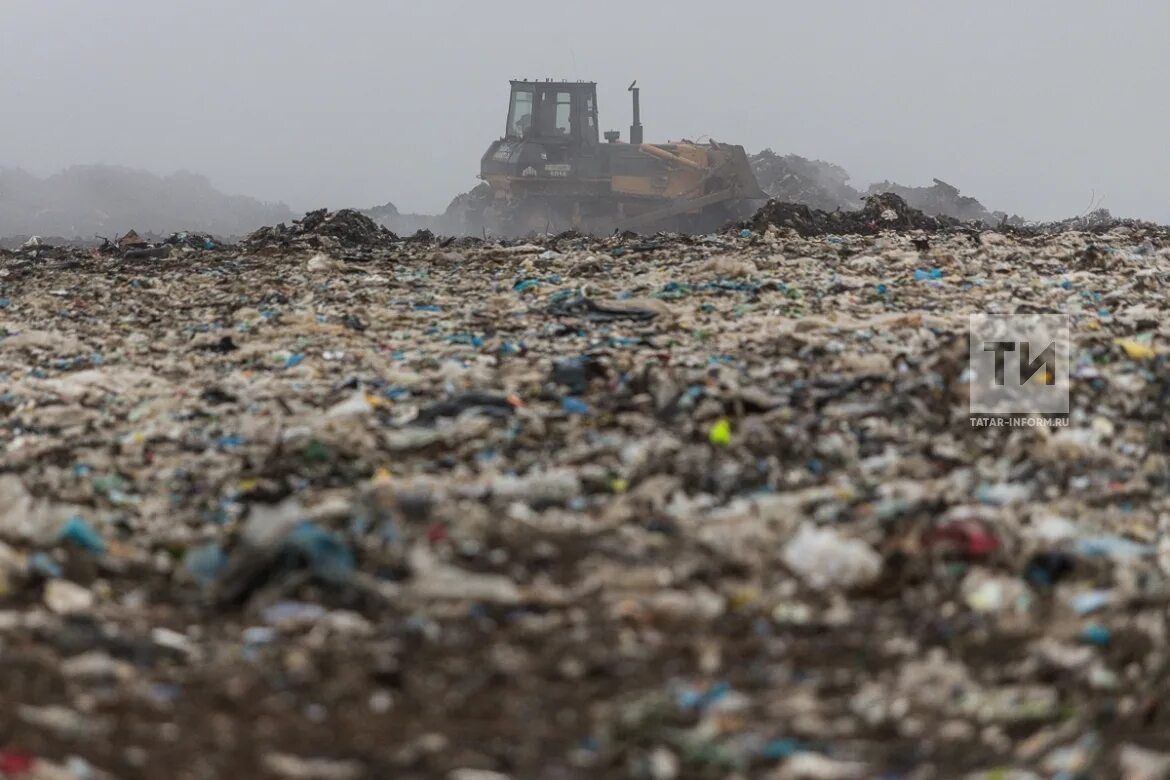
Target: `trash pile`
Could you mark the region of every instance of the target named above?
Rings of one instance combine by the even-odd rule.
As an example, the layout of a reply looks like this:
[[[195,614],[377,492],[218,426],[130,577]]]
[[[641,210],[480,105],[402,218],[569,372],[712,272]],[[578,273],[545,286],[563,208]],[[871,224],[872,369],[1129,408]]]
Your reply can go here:
[[[865,196],[861,210],[825,212],[800,204],[776,200],[768,200],[744,226],[761,231],[771,227],[790,229],[805,237],[833,234],[876,234],[885,230],[933,232],[963,227],[959,220],[944,216],[931,216],[909,206],[898,194],[881,193]]]
[[[274,227],[264,227],[243,238],[242,245],[250,251],[280,252],[293,250],[358,251],[391,246],[399,239],[396,235],[360,212],[352,209],[344,209],[333,212],[321,209],[307,213],[302,219],[293,221],[291,225],[280,224]]]
[[[428,231],[448,236],[480,236],[487,226],[484,211],[492,199],[492,192],[488,183],[481,183],[469,191],[462,193],[452,200],[442,215],[402,214],[393,203],[362,210],[362,214],[395,233],[405,235]]]
[[[209,234],[203,233],[183,231],[174,233],[163,242],[173,247],[201,250],[211,250],[215,249],[220,240]]]
[[[7,242],[0,242],[0,252],[12,256],[19,256],[28,259],[51,259],[62,260],[73,257],[77,250],[62,239],[37,236],[30,236],[22,240],[15,238]]]
[[[467,232],[459,230],[447,229],[447,222],[446,217],[426,214],[400,213],[394,203],[389,203],[369,209],[364,209],[359,212],[394,233],[400,235],[407,235],[422,231],[437,231],[447,235],[463,235]]]
[[[861,204],[861,193],[848,184],[850,177],[845,168],[819,160],[811,160],[792,154],[780,156],[769,148],[748,158],[760,188],[775,200],[805,205],[810,208],[828,212],[840,210],[857,210]]]
[[[1131,235],[1140,235],[1164,240],[1169,232],[1170,228],[1142,220],[1116,218],[1106,209],[1096,209],[1080,216],[1054,222],[1013,224],[1008,228],[1013,235],[1030,236],[1047,236],[1074,231],[1100,235],[1119,229],[1127,229]]]
[[[34,251],[40,248],[62,246],[69,244],[68,240],[62,237],[21,234],[9,236],[0,236],[0,250],[17,251],[17,250]]]
[[[123,234],[112,239],[103,239],[99,252],[103,254],[118,256],[127,260],[156,260],[169,258],[173,247],[182,246],[185,242],[186,233],[176,233],[167,241],[160,240],[153,236],[142,236],[136,230],[132,229]]]
[[[486,182],[482,182],[468,192],[462,193],[453,199],[438,222],[438,229],[446,235],[479,235],[485,230],[487,223],[485,212],[493,198],[493,191]]]
[[[1170,769],[1166,605],[1170,597],[1170,428],[1167,424],[1170,238],[1135,227],[1038,235],[914,229],[924,218],[890,195],[836,220],[865,229],[809,235],[777,222],[705,237],[556,237],[523,242],[396,240],[345,212],[256,233],[240,246],[185,241],[168,260],[133,260],[81,250],[53,260],[0,250],[0,663],[0,773],[7,777],[98,778],[171,777],[180,766],[201,777],[320,778],[691,778],[1164,777]],[[972,426],[968,416],[967,327],[971,313],[1067,312],[1075,348],[1068,428]]]
[[[931,217],[943,217],[970,223],[978,222],[990,227],[1023,226],[1022,218],[988,210],[975,198],[961,195],[959,189],[936,178],[930,187],[910,187],[888,181],[872,184],[864,194],[849,185],[850,174],[841,166],[818,160],[809,160],[796,155],[778,155],[769,148],[749,158],[759,186],[774,200],[787,204],[807,206],[812,211],[832,212],[858,210],[867,196],[893,194],[910,207]],[[814,221],[811,216],[799,211],[784,211],[787,221],[807,223]],[[1077,229],[1072,224],[1065,229]]]
[[[909,187],[887,181],[871,185],[867,194],[893,193],[899,196],[911,207],[921,211],[930,216],[948,216],[964,222],[980,222],[987,226],[1020,225],[1024,221],[1018,216],[1009,217],[1005,212],[992,212],[987,209],[975,198],[961,195],[959,189],[936,178],[933,185],[929,187]]]

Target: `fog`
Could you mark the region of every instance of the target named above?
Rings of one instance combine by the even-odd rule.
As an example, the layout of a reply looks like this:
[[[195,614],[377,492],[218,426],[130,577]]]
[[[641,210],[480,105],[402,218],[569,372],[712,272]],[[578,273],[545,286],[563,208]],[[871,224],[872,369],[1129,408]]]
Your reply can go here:
[[[1170,221],[1170,121],[1165,80],[1170,70],[1170,4],[1075,0],[987,1],[978,3],[708,2],[633,3],[598,0],[589,4],[503,0],[493,3],[277,0],[176,2],[0,2],[0,163],[45,176],[72,164],[113,163],[165,174],[184,169],[206,175],[218,189],[305,208],[395,203],[402,211],[440,212],[454,195],[474,185],[481,153],[503,131],[509,77],[554,77],[598,81],[602,128],[627,130],[630,120],[626,85],[639,79],[647,141],[707,137],[833,161],[851,172],[856,187],[884,179],[918,185],[942,177],[993,208],[1041,219],[1061,218],[1100,204],[1116,214]]]

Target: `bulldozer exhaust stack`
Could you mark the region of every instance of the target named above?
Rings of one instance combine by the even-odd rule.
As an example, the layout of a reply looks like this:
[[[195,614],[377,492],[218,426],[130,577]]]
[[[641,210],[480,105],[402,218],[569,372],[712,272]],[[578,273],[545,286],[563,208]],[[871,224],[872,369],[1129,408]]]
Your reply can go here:
[[[629,143],[633,145],[641,145],[643,142],[643,127],[640,121],[640,88],[636,87],[637,81],[635,80],[628,89],[632,94],[633,120],[630,129]]]

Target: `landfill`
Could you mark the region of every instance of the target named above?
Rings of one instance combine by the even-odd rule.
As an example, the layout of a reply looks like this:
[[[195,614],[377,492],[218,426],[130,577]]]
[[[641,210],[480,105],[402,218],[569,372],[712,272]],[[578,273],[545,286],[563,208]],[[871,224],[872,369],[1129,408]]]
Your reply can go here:
[[[752,221],[709,236],[540,236],[514,241],[396,236],[357,212],[320,212],[228,244],[197,233],[79,250],[31,242],[0,254],[0,682],[0,777],[59,778],[732,778],[1166,778],[1170,772],[1170,665],[1165,652],[1170,584],[1170,362],[1170,230],[1106,217],[1030,231],[956,224],[917,212],[894,194],[840,218],[768,204]],[[1071,410],[1062,428],[973,426],[967,412],[969,315],[1064,312],[1072,327]]]

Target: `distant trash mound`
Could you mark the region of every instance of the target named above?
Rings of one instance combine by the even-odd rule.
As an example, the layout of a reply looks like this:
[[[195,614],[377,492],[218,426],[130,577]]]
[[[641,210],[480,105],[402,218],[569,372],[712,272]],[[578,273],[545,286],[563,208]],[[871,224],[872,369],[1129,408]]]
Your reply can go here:
[[[299,227],[302,234],[306,233],[316,237],[326,236],[334,239],[346,246],[361,246],[396,242],[398,238],[396,234],[353,209],[344,209],[330,213],[325,208],[307,213],[300,221],[294,223],[294,227]]]
[[[433,232],[454,233],[445,227],[442,216],[408,213],[400,213],[397,207],[390,201],[382,205],[367,209],[362,209],[359,213],[371,219],[378,224],[401,236],[413,234],[424,230]]]
[[[1022,219],[1002,212],[989,210],[975,198],[962,195],[957,187],[936,178],[931,186],[921,187],[905,186],[889,180],[873,184],[863,193],[851,186],[849,173],[841,166],[820,160],[811,160],[793,154],[779,155],[768,148],[750,158],[753,171],[761,188],[774,199],[786,203],[807,205],[810,209],[828,212],[842,210],[855,211],[861,209],[864,197],[889,193],[896,194],[912,208],[932,217],[950,217],[965,222],[981,222],[987,225],[1024,224]]]
[[[749,223],[754,230],[763,231],[772,226],[792,229],[804,237],[830,234],[872,234],[887,230],[903,232],[917,230],[932,232],[962,227],[964,223],[951,217],[931,216],[909,206],[903,198],[893,192],[868,195],[861,210],[829,212],[810,208],[803,204],[772,200],[759,209]]]
[[[440,223],[444,230],[454,235],[481,235],[487,224],[485,210],[494,198],[490,185],[484,182],[467,192],[460,194],[453,199],[440,219]]]
[[[1080,232],[1100,235],[1120,228],[1124,228],[1143,233],[1147,238],[1170,241],[1170,227],[1142,220],[1114,217],[1109,210],[1101,208],[1080,216],[1054,222],[1036,223],[1009,226],[1007,231],[1016,235],[1031,236],[1042,236],[1068,232]]]
[[[811,208],[825,211],[844,210],[858,210],[861,206],[861,193],[848,184],[850,174],[840,166],[820,160],[811,160],[792,154],[780,156],[768,148],[748,158],[759,186],[771,197],[783,202],[804,204]]]
[[[330,251],[385,247],[400,240],[397,235],[360,212],[352,209],[344,209],[334,212],[322,209],[309,212],[301,219],[293,222],[289,225],[282,224],[262,228],[247,236],[243,242],[244,247],[252,251],[266,248],[320,250]]]
[[[988,210],[982,203],[973,197],[961,195],[959,189],[935,177],[932,187],[910,187],[887,181],[871,185],[867,194],[894,193],[903,199],[910,207],[917,209],[930,216],[949,216],[965,222],[981,222],[987,225],[998,225],[1006,223],[1022,224],[1021,218],[1008,215],[1004,212]]]
[[[493,192],[487,183],[481,183],[474,188],[455,197],[441,215],[431,215],[410,213],[402,214],[392,202],[368,209],[359,212],[400,235],[427,233],[448,236],[480,236],[488,225],[483,212],[493,199]]]

